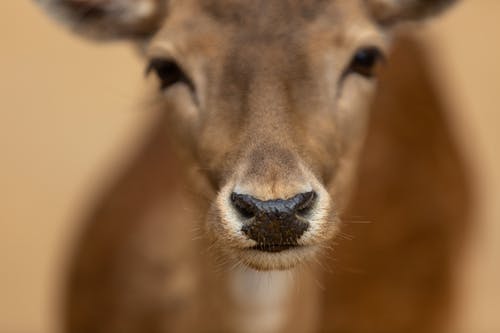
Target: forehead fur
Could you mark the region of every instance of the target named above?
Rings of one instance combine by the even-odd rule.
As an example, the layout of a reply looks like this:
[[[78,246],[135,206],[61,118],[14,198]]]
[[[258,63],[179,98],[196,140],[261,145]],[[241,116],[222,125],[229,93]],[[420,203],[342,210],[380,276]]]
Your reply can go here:
[[[265,40],[269,41],[283,38],[285,36],[303,38],[312,31],[325,30],[332,31],[347,26],[364,26],[371,25],[372,21],[363,0],[229,0],[177,0],[172,3],[170,16],[167,20],[168,29],[172,27],[171,21],[177,22],[181,21],[188,22],[195,26],[208,26],[217,34],[229,33],[249,40]],[[184,17],[180,20],[174,19],[174,17]],[[208,29],[202,29],[202,33],[206,33]],[[196,11],[196,15],[191,14]],[[315,36],[314,32],[311,37]]]
[[[203,10],[218,21],[229,23],[251,25],[279,24],[285,21],[293,21],[294,23],[313,20],[319,15],[324,12],[326,6],[332,3],[332,0],[275,0],[271,1],[267,0],[254,0],[250,1],[242,0],[205,0],[200,2]]]

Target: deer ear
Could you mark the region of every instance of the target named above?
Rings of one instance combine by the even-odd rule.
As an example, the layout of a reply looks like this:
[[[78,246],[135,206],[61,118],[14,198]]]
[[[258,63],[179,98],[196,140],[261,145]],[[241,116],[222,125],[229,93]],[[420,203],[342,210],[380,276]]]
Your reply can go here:
[[[420,20],[440,13],[458,0],[366,0],[370,10],[376,20],[383,24],[388,25],[401,21],[410,20]]]
[[[71,30],[91,38],[104,40],[129,38],[127,39],[141,39],[146,38],[157,31],[166,13],[166,9],[168,0],[34,0],[38,3],[53,17],[69,26]]]

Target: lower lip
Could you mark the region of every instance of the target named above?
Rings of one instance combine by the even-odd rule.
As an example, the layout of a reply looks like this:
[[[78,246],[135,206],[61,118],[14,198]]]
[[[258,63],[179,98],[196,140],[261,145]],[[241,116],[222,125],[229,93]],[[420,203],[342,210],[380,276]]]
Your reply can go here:
[[[298,248],[300,246],[296,245],[257,245],[250,248],[251,250],[255,250],[263,252],[272,253],[276,253],[292,249]]]

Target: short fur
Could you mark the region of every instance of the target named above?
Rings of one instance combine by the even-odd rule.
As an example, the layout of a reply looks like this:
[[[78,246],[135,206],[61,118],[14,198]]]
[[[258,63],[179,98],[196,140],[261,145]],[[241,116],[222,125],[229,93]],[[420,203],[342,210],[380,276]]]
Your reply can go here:
[[[440,319],[446,309],[452,257],[464,228],[455,230],[450,223],[463,226],[467,210],[467,188],[461,162],[441,114],[442,108],[429,85],[421,63],[402,64],[394,70],[416,69],[399,77],[397,71],[388,82],[400,81],[378,99],[372,116],[369,109],[376,81],[348,70],[354,54],[360,49],[375,46],[388,53],[389,23],[422,18],[442,9],[448,1],[407,0],[253,0],[39,0],[45,7],[64,17],[78,33],[99,38],[128,38],[143,43],[146,58],[175,60],[192,84],[178,83],[152,95],[152,105],[164,112],[148,144],[91,217],[77,250],[69,280],[66,329],[70,333],[201,332],[251,332],[255,326],[264,332],[440,332],[444,326]],[[279,252],[265,252],[255,249],[257,243],[242,229],[243,220],[231,200],[232,193],[254,198],[260,202],[288,199],[305,192],[315,192],[315,203],[307,215],[307,225],[294,248]],[[341,215],[348,221],[359,213],[374,223],[373,227],[358,231],[347,223],[343,232],[354,232],[359,240],[345,243],[339,230]],[[362,270],[366,275],[346,274],[344,264]],[[417,51],[400,54],[399,59],[419,59]],[[412,89],[412,85],[419,87],[408,98],[397,99]],[[333,266],[333,275],[323,271],[323,266]],[[340,266],[328,262],[331,257],[340,259]],[[264,271],[285,270],[284,275]],[[439,254],[434,262],[428,254]],[[415,105],[427,105],[423,111]],[[273,243],[281,237],[273,234]]]

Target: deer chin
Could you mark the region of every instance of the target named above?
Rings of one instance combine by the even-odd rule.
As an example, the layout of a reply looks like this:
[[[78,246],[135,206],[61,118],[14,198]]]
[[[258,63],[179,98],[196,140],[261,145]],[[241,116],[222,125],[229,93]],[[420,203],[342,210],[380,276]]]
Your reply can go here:
[[[297,245],[278,251],[263,251],[254,247],[245,249],[240,249],[236,251],[236,260],[237,260],[244,265],[256,270],[262,271],[281,270],[289,270],[305,262],[311,261],[317,254],[320,247],[316,245]]]

